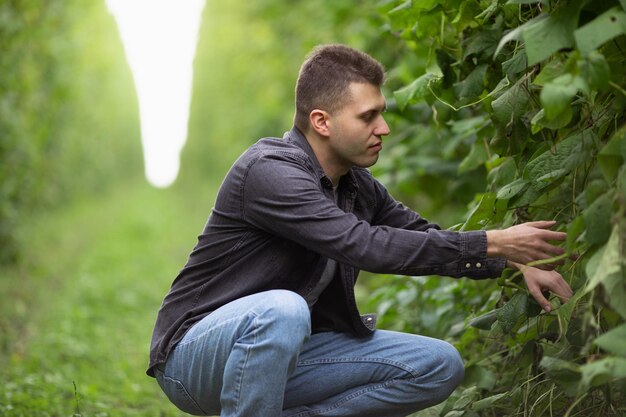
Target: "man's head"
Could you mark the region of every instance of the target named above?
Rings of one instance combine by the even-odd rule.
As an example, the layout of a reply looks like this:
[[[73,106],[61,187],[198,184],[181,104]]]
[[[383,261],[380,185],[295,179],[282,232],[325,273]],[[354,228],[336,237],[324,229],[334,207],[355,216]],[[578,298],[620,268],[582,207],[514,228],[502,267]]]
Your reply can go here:
[[[331,114],[342,108],[350,99],[350,84],[355,82],[362,83],[367,83],[380,88],[384,80],[384,69],[380,63],[365,53],[343,45],[323,45],[313,50],[301,67],[296,86],[296,109],[294,123],[301,131],[306,132],[309,128],[309,114],[315,109],[322,109]]]

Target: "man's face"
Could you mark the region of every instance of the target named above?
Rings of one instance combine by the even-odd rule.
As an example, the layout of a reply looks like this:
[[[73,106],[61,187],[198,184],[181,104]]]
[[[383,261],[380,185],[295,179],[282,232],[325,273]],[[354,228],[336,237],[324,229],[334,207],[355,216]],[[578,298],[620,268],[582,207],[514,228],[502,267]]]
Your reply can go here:
[[[349,102],[343,107],[332,114],[329,120],[329,143],[330,157],[333,161],[333,165],[342,171],[346,171],[353,166],[364,167],[369,167],[376,163],[382,147],[382,137],[389,134],[390,130],[382,114],[386,108],[385,99],[378,87],[368,83],[352,83],[349,88],[351,97]]]

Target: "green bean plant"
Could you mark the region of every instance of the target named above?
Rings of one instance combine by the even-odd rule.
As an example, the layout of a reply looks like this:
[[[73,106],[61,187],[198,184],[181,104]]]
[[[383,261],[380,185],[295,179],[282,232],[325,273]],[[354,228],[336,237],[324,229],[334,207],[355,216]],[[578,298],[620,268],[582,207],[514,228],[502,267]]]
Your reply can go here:
[[[382,56],[388,68],[389,117],[394,133],[389,151],[374,171],[417,208],[448,221],[464,206],[463,221],[449,227],[460,231],[504,227],[531,220],[555,219],[559,230],[568,232],[560,271],[576,292],[567,303],[552,297],[555,310],[544,313],[526,290],[520,273],[508,270],[497,280],[478,282],[431,277],[387,278],[366,302],[378,308],[383,326],[445,338],[456,344],[467,362],[465,383],[445,404],[424,414],[446,416],[617,416],[626,413],[626,265],[624,247],[626,233],[626,2],[569,0],[446,0],[382,1],[376,23],[382,33],[368,43],[373,54]]]

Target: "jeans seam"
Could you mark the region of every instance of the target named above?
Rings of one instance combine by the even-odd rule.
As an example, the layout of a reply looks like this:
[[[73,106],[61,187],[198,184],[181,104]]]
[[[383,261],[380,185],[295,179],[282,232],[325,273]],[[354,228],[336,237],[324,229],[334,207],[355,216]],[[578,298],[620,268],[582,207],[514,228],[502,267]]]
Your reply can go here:
[[[328,359],[308,360],[298,362],[297,366],[312,366],[322,364],[349,363],[375,363],[393,366],[410,374],[414,378],[421,376],[419,372],[403,363],[383,358],[358,358],[338,358]]]
[[[363,395],[381,388],[386,388],[392,385],[403,378],[394,378],[392,379],[378,383],[374,385],[368,386],[358,391],[354,392],[339,400],[330,406],[323,409],[320,409],[304,411],[288,416],[291,417],[305,417],[319,415],[336,409],[342,406],[348,402]],[[415,379],[418,377],[411,377],[410,379]]]
[[[239,379],[236,393],[235,398],[235,411],[238,412],[239,410],[241,395],[241,389],[243,384],[244,374],[250,354],[251,348],[250,346],[255,346],[257,342],[257,336],[256,332],[257,331],[253,332],[254,337],[253,344],[246,344],[246,352],[245,359],[241,365],[239,375]],[[254,315],[254,318],[252,322],[252,326],[256,331],[257,327],[257,321],[259,316],[255,311],[250,310],[249,314]]]
[[[207,414],[203,409],[193,397],[186,388],[184,383],[178,379],[170,376],[167,376],[164,372],[160,371],[161,373],[161,377],[165,383],[166,380],[172,381],[174,384],[174,388],[183,398],[187,398],[191,403],[194,406],[201,412]]]
[[[223,322],[216,326],[213,326],[209,329],[207,329],[199,334],[188,340],[184,338],[176,345],[181,347],[195,342],[199,339],[203,337],[206,333],[227,325],[233,321],[240,319],[240,316],[237,316]],[[254,315],[256,321],[257,314],[252,311],[249,313]],[[247,313],[243,315],[247,315]]]

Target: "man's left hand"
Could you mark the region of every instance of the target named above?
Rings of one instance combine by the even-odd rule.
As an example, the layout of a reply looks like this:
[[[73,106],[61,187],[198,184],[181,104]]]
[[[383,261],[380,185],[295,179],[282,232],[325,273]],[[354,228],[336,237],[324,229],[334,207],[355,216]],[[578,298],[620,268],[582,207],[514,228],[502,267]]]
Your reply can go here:
[[[553,270],[548,271],[522,265],[514,265],[521,270],[528,290],[533,297],[546,312],[550,312],[553,308],[552,304],[543,296],[543,291],[550,291],[559,297],[562,302],[566,302],[573,294],[572,289],[559,272]]]

